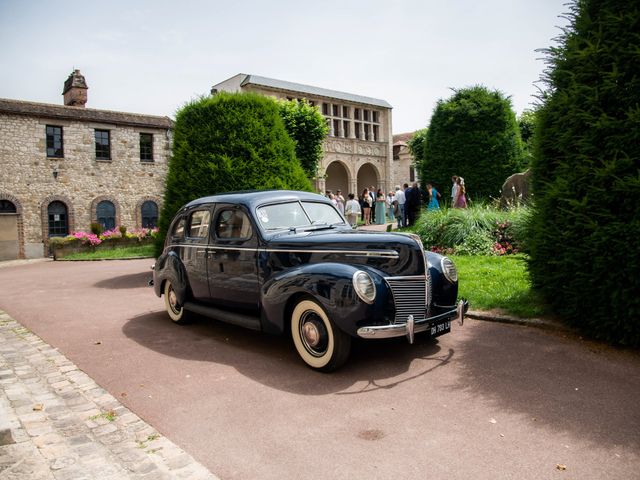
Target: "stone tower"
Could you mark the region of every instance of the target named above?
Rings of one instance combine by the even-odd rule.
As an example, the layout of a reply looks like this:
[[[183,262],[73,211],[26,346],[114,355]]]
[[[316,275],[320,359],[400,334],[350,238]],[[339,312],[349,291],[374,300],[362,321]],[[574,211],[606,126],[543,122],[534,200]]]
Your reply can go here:
[[[64,97],[64,106],[75,106],[84,108],[87,101],[87,93],[88,87],[84,77],[77,68],[73,73],[72,72],[64,83],[64,88],[62,93]]]

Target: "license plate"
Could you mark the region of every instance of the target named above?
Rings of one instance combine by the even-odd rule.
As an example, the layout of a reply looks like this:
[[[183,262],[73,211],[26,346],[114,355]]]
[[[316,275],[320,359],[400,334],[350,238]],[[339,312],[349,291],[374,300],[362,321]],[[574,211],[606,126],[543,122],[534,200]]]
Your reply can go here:
[[[442,323],[435,325],[431,327],[430,332],[431,337],[434,337],[450,332],[451,326],[451,321],[447,321]]]

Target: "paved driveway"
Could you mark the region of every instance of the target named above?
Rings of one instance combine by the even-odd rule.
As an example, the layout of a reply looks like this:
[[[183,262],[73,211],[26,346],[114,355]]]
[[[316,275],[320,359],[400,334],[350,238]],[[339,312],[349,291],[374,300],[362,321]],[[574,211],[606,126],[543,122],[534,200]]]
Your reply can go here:
[[[304,366],[287,340],[205,320],[183,328],[170,323],[161,302],[145,284],[150,277],[149,260],[99,262],[46,262],[0,269],[0,307],[56,347],[126,405],[224,479],[421,479],[428,478],[471,479],[637,479],[640,468],[640,355],[627,352],[531,328],[471,321],[436,342],[420,341],[411,347],[401,340],[358,343],[350,361],[341,371],[329,375],[313,372]]]

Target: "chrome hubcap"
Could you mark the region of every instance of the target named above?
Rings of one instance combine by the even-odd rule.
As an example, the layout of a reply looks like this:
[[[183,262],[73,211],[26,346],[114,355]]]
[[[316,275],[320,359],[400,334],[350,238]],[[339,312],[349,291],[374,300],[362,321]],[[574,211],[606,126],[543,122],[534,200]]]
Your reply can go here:
[[[308,322],[303,325],[303,333],[306,341],[309,346],[314,347],[318,344],[320,339],[320,335],[318,329],[312,322]]]
[[[310,311],[303,314],[300,323],[299,331],[300,337],[305,348],[310,354],[316,357],[320,357],[326,353],[329,345],[329,337],[325,323],[315,312]]]

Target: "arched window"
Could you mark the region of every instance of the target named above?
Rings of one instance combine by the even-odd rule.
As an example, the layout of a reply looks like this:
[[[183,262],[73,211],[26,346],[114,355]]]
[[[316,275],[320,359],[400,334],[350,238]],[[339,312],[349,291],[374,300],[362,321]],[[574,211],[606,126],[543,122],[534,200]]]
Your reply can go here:
[[[64,236],[68,235],[68,218],[67,207],[63,202],[57,201],[53,201],[48,206],[47,212],[48,214],[48,231],[49,237]]]
[[[7,200],[0,200],[0,214],[13,214],[17,213],[17,209],[16,207],[11,201]]]
[[[96,211],[97,222],[106,230],[110,230],[115,228],[115,216],[116,210],[114,204],[109,201],[105,200],[98,203]]]
[[[142,204],[141,208],[142,228],[154,228],[157,226],[158,216],[158,207],[156,203],[152,201],[146,201]]]

